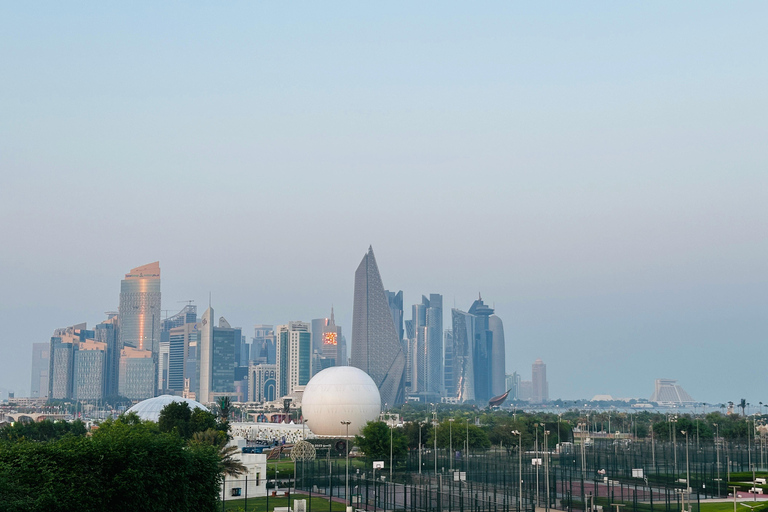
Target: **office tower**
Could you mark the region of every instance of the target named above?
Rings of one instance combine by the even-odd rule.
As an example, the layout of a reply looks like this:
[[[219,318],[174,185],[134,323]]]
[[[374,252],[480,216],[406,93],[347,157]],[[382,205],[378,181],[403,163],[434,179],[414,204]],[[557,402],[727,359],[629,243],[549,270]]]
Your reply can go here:
[[[398,335],[399,340],[404,340],[404,329],[403,325],[404,321],[403,296],[402,290],[395,292],[385,290],[390,310]]]
[[[453,342],[453,335],[452,330],[446,329],[444,333],[444,392],[446,397],[455,397],[456,395],[455,383],[453,379],[453,351],[454,347]]]
[[[31,386],[30,396],[34,398],[48,397],[48,379],[50,367],[50,342],[48,343],[33,343]]]
[[[157,345],[160,341],[161,319],[161,311],[160,272],[159,261],[132,269],[121,282],[121,288],[119,309],[120,347],[130,347],[140,350],[157,351]]]
[[[342,350],[346,350],[342,343],[342,328],[335,324],[334,310],[332,306],[330,318],[323,328],[321,336],[322,342],[322,356],[327,360],[332,360],[328,366],[346,366],[346,357]]]
[[[532,366],[532,378],[531,403],[544,403],[549,400],[548,391],[548,386],[546,372],[546,366],[541,359],[537,359]]]
[[[452,357],[453,361],[452,368],[452,382],[450,387],[454,390],[454,397],[461,402],[475,400],[474,351],[474,316],[453,307],[452,311],[452,334],[453,346]]]
[[[126,346],[121,351],[119,363],[119,368],[118,391],[119,395],[132,400],[143,400],[155,396],[155,389],[156,365],[151,351],[134,348],[130,346]]]
[[[107,312],[107,319],[94,327],[95,340],[105,344],[106,348],[105,357],[106,357],[104,383],[104,397],[118,396],[119,366],[120,349],[118,335],[118,312]]]
[[[383,404],[395,405],[404,402],[404,378],[406,359],[389,306],[373,251],[371,246],[356,270],[355,277],[351,364],[369,374],[378,386]]]
[[[55,330],[50,342],[49,357],[49,382],[48,395],[49,399],[71,399],[73,394],[74,345],[83,339],[81,332],[86,329],[86,324],[82,323],[69,327]]]
[[[198,326],[195,306],[187,306],[180,313],[169,318],[170,322],[164,322],[163,329],[167,329],[168,347],[167,389],[169,393],[182,395],[189,385],[193,386],[187,392],[195,392],[197,381],[195,377],[196,371],[196,353],[192,350],[197,346],[200,336]],[[191,367],[188,361],[192,358]]]
[[[248,401],[262,403],[276,400],[278,397],[276,392],[277,382],[277,366],[274,364],[256,364],[252,363],[249,367],[249,372],[248,383],[249,387],[248,394]]]
[[[272,325],[258,324],[254,326],[254,336],[252,339],[250,360],[255,362],[271,364],[276,364],[276,342],[274,330]]]
[[[323,333],[325,328],[328,324],[329,320],[328,318],[320,318],[311,320],[311,327],[312,349],[313,353],[321,353],[323,349]]]
[[[200,339],[197,349],[198,360],[199,362],[198,373],[199,377],[198,382],[198,387],[196,391],[197,400],[204,403],[211,402],[210,398],[211,384],[211,368],[213,333],[213,310],[210,306],[203,314],[199,323]]]
[[[493,313],[493,309],[484,304],[481,297],[473,303],[468,312],[452,309],[453,342],[451,382],[446,384],[446,389],[452,389],[454,394],[450,395],[463,402],[473,400],[484,403],[494,397],[492,383],[495,375],[498,384],[498,375],[502,376],[501,384],[503,388],[503,366],[492,358],[504,353],[503,327],[500,320],[491,322],[490,318]],[[494,339],[494,331],[498,335]]]
[[[693,398],[678,384],[676,380],[668,379],[656,379],[654,392],[650,399],[651,402],[656,402],[662,405],[666,405],[681,406],[687,403],[694,402]]]
[[[152,382],[153,390],[160,382],[157,373],[159,366],[158,362],[161,326],[161,307],[160,274],[159,262],[154,262],[131,270],[121,282],[121,289],[118,316],[119,347],[122,349],[129,348],[148,351],[152,354],[153,368]],[[119,378],[125,383],[131,382],[130,389],[137,393],[140,387],[133,386],[135,375],[142,374],[148,364],[145,357],[140,357],[132,350],[127,352],[134,361],[130,363],[120,364],[120,368],[129,368],[136,369],[140,367],[141,371],[128,379]],[[154,390],[152,395],[143,398],[154,396]]]
[[[506,376],[505,383],[506,389],[511,390],[509,397],[512,400],[516,400],[520,399],[520,393],[521,377],[516,371],[511,374]]]
[[[474,354],[473,361],[475,368],[475,399],[484,402],[490,400],[493,396],[491,383],[492,371],[493,334],[489,327],[489,317],[493,314],[494,310],[483,303],[481,296],[478,300],[474,301],[468,312],[474,316],[475,323],[474,332],[475,337],[474,344]]]
[[[533,392],[533,386],[532,381],[521,381],[518,390],[518,400],[531,401]]]
[[[80,342],[74,343],[73,361],[72,398],[78,400],[99,400],[104,398],[107,361],[107,344],[90,339]]]
[[[232,396],[236,395],[235,384],[235,356],[237,342],[241,340],[241,328],[232,328],[224,317],[220,318],[218,327],[213,326],[212,320],[214,312],[210,306],[203,315],[199,324],[200,336],[199,351],[199,389],[198,400],[204,403],[212,403],[220,396]]]
[[[493,314],[489,319],[489,328],[492,334],[491,365],[491,395],[498,396],[503,394],[511,388],[506,386],[505,380],[506,376],[505,357],[505,344],[503,324],[500,318]]]
[[[277,326],[275,333],[277,344],[276,350],[277,388],[278,397],[286,396],[292,393],[297,386],[305,386],[310,379],[312,374],[311,362],[312,358],[311,324],[304,322],[294,321],[284,325]]]

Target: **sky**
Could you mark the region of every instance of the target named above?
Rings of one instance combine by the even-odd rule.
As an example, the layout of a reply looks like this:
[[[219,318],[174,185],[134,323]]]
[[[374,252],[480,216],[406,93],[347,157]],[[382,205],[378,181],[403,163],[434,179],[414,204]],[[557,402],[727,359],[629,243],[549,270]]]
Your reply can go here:
[[[655,378],[674,378],[697,400],[716,403],[743,398],[757,404],[768,378],[759,361],[765,358],[768,243],[768,39],[765,2],[423,2],[159,3],[5,2],[0,13],[0,392],[29,393],[32,342],[48,342],[55,328],[104,320],[103,312],[118,309],[120,279],[133,267],[161,261],[163,309],[173,313],[191,299],[203,310],[210,294],[215,313],[252,335],[252,326],[329,316],[331,306],[350,341],[354,270],[372,244],[386,289],[404,291],[407,318],[422,294],[443,293],[447,328],[452,306],[466,310],[480,293],[505,323],[507,372],[517,371],[527,380],[536,357],[546,362],[551,398],[651,397]]]

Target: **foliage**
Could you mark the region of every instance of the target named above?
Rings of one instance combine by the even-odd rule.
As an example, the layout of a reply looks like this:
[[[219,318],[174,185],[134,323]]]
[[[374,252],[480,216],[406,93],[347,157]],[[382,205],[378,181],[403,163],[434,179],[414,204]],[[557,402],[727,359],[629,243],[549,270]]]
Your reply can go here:
[[[392,441],[392,453],[394,457],[400,457],[406,455],[408,442],[401,428],[394,428],[390,429],[385,422],[375,421],[377,422],[368,422],[361,432],[361,435],[355,437],[355,443],[365,454],[368,460],[388,460],[390,455],[390,438]]]
[[[183,511],[215,511],[220,487],[219,458],[215,447],[208,445],[188,445],[176,434],[160,433],[153,423],[137,422],[129,417],[127,422],[122,419],[106,422],[90,437],[71,435],[45,442],[22,441],[0,445],[0,511],[102,511],[166,510]]]
[[[232,406],[232,402],[230,396],[221,396],[217,401],[218,408],[219,410],[218,429],[228,434],[229,428],[229,419],[231,414]]]
[[[158,422],[158,427],[161,432],[171,432],[176,431],[183,439],[191,439],[196,432],[203,432],[210,429],[216,428],[217,424],[213,414],[205,410],[198,408],[191,410],[186,402],[171,402],[163,408],[160,414]]]
[[[247,468],[241,463],[239,459],[234,458],[234,454],[240,450],[237,445],[227,445],[228,437],[222,431],[214,429],[209,429],[203,432],[196,432],[192,438],[192,444],[197,445],[212,446],[216,448],[219,456],[219,469],[221,473],[231,476],[236,476],[247,471]]]
[[[406,436],[409,449],[418,449],[419,441],[420,437],[422,446],[426,445],[433,426],[427,422],[418,422],[414,421],[405,423],[403,428],[403,432]],[[421,430],[421,436],[419,436],[419,430]]]
[[[67,435],[82,436],[86,435],[86,426],[79,420],[73,422],[45,420],[41,422],[31,422],[29,423],[17,422],[12,425],[8,425],[0,429],[0,441],[6,441],[13,442],[21,440],[40,441],[50,441],[62,438]]]
[[[468,436],[469,448],[474,449],[490,449],[491,443],[485,431],[479,427],[472,424],[465,423],[463,424],[454,422],[454,426],[451,428],[450,422],[446,420],[438,424],[436,428],[437,444],[437,448],[449,448],[452,440],[454,450],[462,449]],[[426,446],[433,446],[435,439],[435,430],[431,430]]]

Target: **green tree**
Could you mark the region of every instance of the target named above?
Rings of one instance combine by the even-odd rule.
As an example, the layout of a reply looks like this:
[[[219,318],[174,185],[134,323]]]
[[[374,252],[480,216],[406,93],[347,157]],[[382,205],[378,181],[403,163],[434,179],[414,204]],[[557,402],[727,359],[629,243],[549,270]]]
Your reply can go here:
[[[485,431],[479,427],[471,424],[455,424],[452,429],[448,420],[447,420],[440,423],[430,434],[428,442],[428,446],[432,446],[434,442],[435,431],[437,436],[437,444],[438,448],[448,448],[452,437],[454,451],[455,450],[461,449],[468,436],[470,449],[490,449],[491,443]]]
[[[219,430],[211,429],[201,432],[197,432],[193,435],[191,444],[196,445],[206,445],[215,447],[217,451],[219,459],[219,469],[221,473],[231,476],[236,476],[247,471],[247,468],[241,463],[239,459],[234,458],[234,454],[240,450],[237,445],[227,445],[228,439],[227,435]]]
[[[394,428],[390,429],[385,422],[375,421],[377,422],[368,422],[359,435],[355,437],[355,443],[365,454],[369,460],[388,460],[390,455],[390,435],[392,442],[392,452],[394,457],[401,457],[405,455],[407,451],[408,441],[402,429],[398,428]]]
[[[186,402],[174,401],[165,406],[160,413],[158,421],[158,427],[161,432],[171,432],[176,431],[182,438],[186,439],[190,438],[192,434],[191,429],[191,418],[192,412]]]

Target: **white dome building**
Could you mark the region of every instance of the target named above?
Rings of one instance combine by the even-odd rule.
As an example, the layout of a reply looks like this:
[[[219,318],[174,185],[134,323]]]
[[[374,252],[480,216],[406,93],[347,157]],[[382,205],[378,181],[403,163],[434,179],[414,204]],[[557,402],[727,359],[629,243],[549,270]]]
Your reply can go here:
[[[140,402],[134,405],[126,411],[126,414],[132,412],[136,412],[140,419],[158,422],[160,413],[164,407],[172,402],[186,402],[191,410],[198,408],[210,412],[209,409],[197,401],[177,396],[169,395],[162,395],[157,397],[151,398]]]
[[[349,436],[357,435],[368,421],[373,421],[378,418],[381,408],[381,398],[378,388],[372,378],[362,370],[351,366],[339,366],[325,369],[315,375],[306,385],[302,400],[302,414],[311,431],[318,436],[332,436],[345,437],[348,428],[340,422],[349,421]]]

